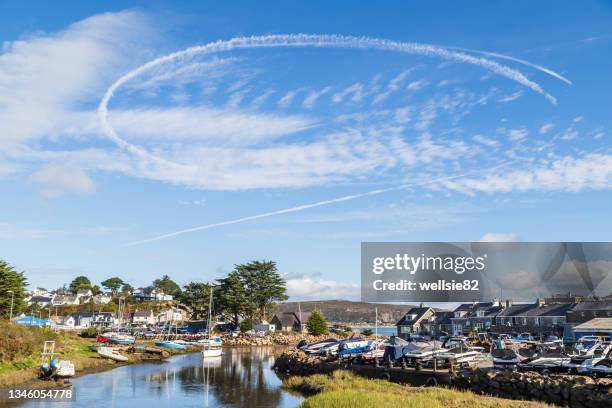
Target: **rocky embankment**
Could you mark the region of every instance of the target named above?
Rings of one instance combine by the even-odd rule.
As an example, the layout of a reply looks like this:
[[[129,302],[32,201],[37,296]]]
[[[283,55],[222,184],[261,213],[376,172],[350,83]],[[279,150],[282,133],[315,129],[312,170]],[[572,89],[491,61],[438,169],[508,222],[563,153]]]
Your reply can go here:
[[[298,334],[288,333],[290,334],[280,333],[276,333],[263,336],[256,336],[240,335],[237,337],[224,337],[223,342],[224,346],[270,346],[274,345],[293,346],[297,345],[301,340],[305,340],[309,343],[323,340],[329,337],[328,335],[318,336],[306,335],[302,336]]]
[[[277,357],[274,364],[274,369],[281,373],[295,375],[305,375],[325,373],[333,371],[333,367],[330,367],[326,359],[321,357],[310,355],[298,350],[287,350]]]
[[[597,408],[612,407],[612,379],[593,379],[589,377],[576,375],[544,375],[533,372],[495,372],[480,370],[462,372],[452,379],[452,385],[458,388],[471,390],[476,393],[520,400],[533,400],[549,402],[557,405],[581,408]]]

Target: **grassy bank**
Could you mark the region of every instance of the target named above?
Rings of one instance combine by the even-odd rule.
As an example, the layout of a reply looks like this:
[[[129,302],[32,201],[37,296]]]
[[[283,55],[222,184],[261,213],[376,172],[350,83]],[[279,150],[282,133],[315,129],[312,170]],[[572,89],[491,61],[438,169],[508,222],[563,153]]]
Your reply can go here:
[[[49,382],[37,381],[38,371],[44,341],[51,340],[56,341],[56,351],[62,359],[68,359],[75,364],[77,375],[91,371],[110,369],[126,363],[119,363],[109,359],[100,358],[96,352],[92,352],[88,347],[95,342],[95,339],[82,338],[77,333],[61,331],[57,332],[44,328],[29,327],[3,322],[0,325],[0,384],[0,388],[26,383],[33,387],[44,387]],[[160,360],[162,356],[143,353],[141,354],[129,354],[129,363],[133,363],[154,360]],[[178,350],[167,350],[173,355],[181,352]]]
[[[330,375],[323,375],[319,374],[306,377],[299,377],[295,376],[285,379],[283,386],[287,389],[297,391],[309,396],[302,404],[302,408],[349,408],[380,406],[387,408],[440,408],[491,408],[495,407],[512,408],[526,407],[533,408],[542,408],[551,406],[541,403],[509,400],[497,398],[480,396],[467,391],[460,391],[435,387],[428,388],[412,387],[393,383],[384,380],[366,379],[345,371],[336,371]]]

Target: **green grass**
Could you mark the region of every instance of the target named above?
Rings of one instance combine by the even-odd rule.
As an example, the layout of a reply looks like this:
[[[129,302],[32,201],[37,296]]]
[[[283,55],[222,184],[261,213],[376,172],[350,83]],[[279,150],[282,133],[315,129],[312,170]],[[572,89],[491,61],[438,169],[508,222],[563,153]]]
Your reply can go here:
[[[379,379],[366,379],[345,371],[336,371],[330,375],[323,375],[319,374],[306,377],[290,377],[285,380],[283,386],[288,389],[300,392],[309,397],[302,403],[302,408],[348,407],[353,408],[377,406],[388,408],[479,408],[491,408],[495,407],[512,408],[527,407],[534,408],[550,407],[546,404],[522,401],[517,401],[477,395],[468,391],[461,391],[436,387],[426,388],[406,386]]]

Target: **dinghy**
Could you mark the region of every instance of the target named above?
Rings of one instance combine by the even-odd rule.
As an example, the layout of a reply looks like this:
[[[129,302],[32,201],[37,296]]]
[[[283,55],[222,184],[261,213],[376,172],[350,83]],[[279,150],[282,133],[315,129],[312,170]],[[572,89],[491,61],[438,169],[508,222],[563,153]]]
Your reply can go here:
[[[121,354],[120,354],[118,349],[110,347],[99,347],[97,353],[102,357],[111,359],[117,361],[123,362],[128,361],[128,357]]]
[[[155,342],[155,345],[159,347],[163,347],[167,348],[183,350],[186,349],[187,346],[183,344],[177,343],[173,341],[157,341],[159,342]]]

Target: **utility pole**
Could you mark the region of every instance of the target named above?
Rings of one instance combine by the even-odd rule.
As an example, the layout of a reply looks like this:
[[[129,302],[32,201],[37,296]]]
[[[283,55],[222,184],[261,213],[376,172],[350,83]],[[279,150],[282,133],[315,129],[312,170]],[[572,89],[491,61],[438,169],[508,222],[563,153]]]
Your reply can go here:
[[[12,290],[8,290],[7,293],[11,293],[11,302],[10,309],[9,322],[12,322],[13,305],[14,303],[14,291]]]

